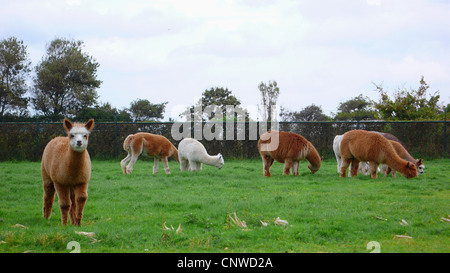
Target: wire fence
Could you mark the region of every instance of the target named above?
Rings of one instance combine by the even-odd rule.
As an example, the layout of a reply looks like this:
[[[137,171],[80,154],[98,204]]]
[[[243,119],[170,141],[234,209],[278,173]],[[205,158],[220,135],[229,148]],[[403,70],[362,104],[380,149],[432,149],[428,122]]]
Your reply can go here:
[[[388,132],[396,136],[403,142],[414,157],[434,158],[449,157],[449,134],[448,121],[394,121],[314,122],[278,122],[279,130],[293,132],[301,135],[308,139],[325,158],[334,158],[332,146],[334,137],[353,129],[362,129],[370,131]],[[66,135],[61,122],[4,122],[0,123],[0,161],[21,160],[39,161],[46,145],[51,139],[57,136]],[[179,140],[174,139],[172,132],[173,122],[97,122],[90,136],[88,148],[91,158],[102,159],[123,159],[127,154],[122,148],[124,139],[130,134],[138,132],[147,132],[166,136],[177,148]],[[209,154],[213,155],[220,152],[226,158],[258,158],[257,141],[259,135],[267,129],[258,122],[234,122],[231,131],[224,132],[229,129],[229,124],[223,123],[221,128],[212,127],[212,131],[216,129],[216,139],[211,140],[199,139],[203,143]],[[200,128],[205,131],[205,126],[212,124],[203,123]],[[194,126],[191,126],[191,136],[194,137]],[[223,133],[217,131],[219,129],[224,129]],[[257,128],[258,135],[253,131]]]

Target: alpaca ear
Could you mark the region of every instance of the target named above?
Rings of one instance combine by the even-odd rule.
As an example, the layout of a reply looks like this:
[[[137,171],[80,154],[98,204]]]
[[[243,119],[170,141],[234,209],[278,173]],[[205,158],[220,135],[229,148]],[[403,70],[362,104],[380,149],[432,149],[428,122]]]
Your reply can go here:
[[[217,154],[219,155],[219,158],[223,158],[222,157],[221,153]]]
[[[94,119],[90,119],[85,125],[85,128],[89,131],[91,131],[93,129],[94,125]]]
[[[418,165],[424,164],[423,163],[423,159],[419,159],[418,161]]]
[[[72,129],[73,125],[66,117],[63,122],[63,126],[67,133]]]
[[[407,162],[406,168],[411,168],[411,163],[409,162]]]

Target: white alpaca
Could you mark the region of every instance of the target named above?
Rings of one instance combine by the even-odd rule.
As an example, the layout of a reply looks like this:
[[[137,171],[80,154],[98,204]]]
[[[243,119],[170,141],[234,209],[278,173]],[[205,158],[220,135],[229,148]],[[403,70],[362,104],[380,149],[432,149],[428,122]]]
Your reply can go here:
[[[337,162],[337,172],[340,173],[341,166],[342,164],[342,160],[341,156],[340,147],[343,136],[344,135],[336,135],[333,142],[333,148]],[[360,172],[365,175],[369,175],[370,173],[370,167],[368,162],[360,162],[359,167],[359,172]],[[351,173],[349,171],[348,176],[351,177]],[[379,167],[378,170],[379,172]]]
[[[202,168],[202,164],[205,164],[217,167],[217,168],[221,169],[224,163],[224,159],[220,153],[214,156],[209,156],[204,146],[198,141],[194,139],[190,138],[185,138],[178,144],[178,154],[180,162],[180,168],[182,172],[187,170],[194,171],[200,171]]]

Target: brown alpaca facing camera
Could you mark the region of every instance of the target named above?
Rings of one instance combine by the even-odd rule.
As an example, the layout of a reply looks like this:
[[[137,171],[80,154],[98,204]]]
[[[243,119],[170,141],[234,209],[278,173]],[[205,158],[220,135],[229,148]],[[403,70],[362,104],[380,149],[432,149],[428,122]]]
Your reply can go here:
[[[356,176],[358,172],[359,162],[362,161],[369,161],[370,165],[371,178],[377,179],[377,169],[380,164],[386,164],[393,169],[399,172],[408,179],[418,175],[416,166],[414,164],[400,158],[397,154],[389,140],[388,140],[380,134],[363,130],[353,130],[345,133],[341,143],[341,150],[342,164],[339,176],[344,177],[347,169],[350,163],[352,164],[351,172],[352,176]]]
[[[61,212],[61,221],[62,225],[66,225],[68,221],[68,216],[70,212],[71,225],[80,225],[83,214],[83,210],[88,197],[87,193],[88,183],[90,179],[91,171],[91,163],[89,155],[86,149],[88,144],[88,136],[94,125],[94,120],[92,119],[85,124],[76,123],[72,124],[69,120],[65,119],[63,125],[68,136],[66,137],[57,137],[51,140],[46,146],[43,153],[41,167],[41,171],[43,182],[44,193],[43,198],[43,218],[50,218],[56,189],[58,195]]]
[[[313,174],[319,170],[321,165],[321,159],[315,147],[307,140],[303,136],[293,133],[281,131],[270,131],[261,135],[258,141],[258,150],[263,161],[263,170],[264,176],[271,176],[270,171],[269,170],[275,160],[281,163],[284,163],[284,175],[289,175],[291,167],[293,175],[298,176],[299,162],[305,158],[311,163],[307,166]]]

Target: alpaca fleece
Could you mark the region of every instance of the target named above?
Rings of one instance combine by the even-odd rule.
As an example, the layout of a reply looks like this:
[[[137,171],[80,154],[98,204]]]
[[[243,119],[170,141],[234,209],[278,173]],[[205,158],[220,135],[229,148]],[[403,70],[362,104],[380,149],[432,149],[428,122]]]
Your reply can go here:
[[[341,177],[345,177],[345,172],[351,162],[352,166],[351,171],[352,176],[356,176],[358,172],[359,162],[362,161],[369,161],[371,169],[371,178],[377,178],[377,169],[379,164],[386,164],[393,169],[399,172],[407,178],[417,177],[417,169],[415,165],[402,159],[398,156],[389,140],[380,134],[375,132],[370,132],[363,130],[351,130],[353,131],[346,132],[341,142],[341,151],[342,163],[340,175]]]
[[[401,158],[412,163],[416,166],[418,173],[418,175],[421,175],[424,171],[425,167],[423,163],[423,159],[416,160],[415,158],[411,156],[411,155],[402,143],[395,140],[389,140],[394,149],[399,156]],[[396,172],[395,170],[392,171],[391,168],[383,163],[382,168],[382,172],[386,174],[387,176],[391,171],[394,178],[396,176]]]
[[[179,163],[178,155],[178,151],[174,145],[169,140],[163,136],[149,133],[142,132],[140,133],[132,134],[127,136],[123,144],[124,150],[128,152],[127,156],[121,162],[121,166],[124,174],[132,174],[133,166],[141,153],[148,156],[154,157],[154,161],[153,174],[157,174],[158,170],[159,158],[162,160],[166,174],[170,174],[170,171],[168,163],[168,157],[172,157]],[[128,167],[126,164],[129,162]]]
[[[191,138],[185,138],[181,140],[178,146],[178,150],[180,162],[180,170],[183,171],[189,170],[192,171],[201,171],[202,167],[202,164],[210,165],[221,169],[224,163],[224,159],[220,153],[214,156],[209,155],[206,150],[202,143],[195,139]]]
[[[93,118],[85,124],[76,123],[72,124],[69,120],[65,119],[63,125],[68,135],[67,137],[57,137],[51,140],[46,146],[43,153],[41,165],[41,173],[43,181],[44,194],[43,197],[43,217],[48,219],[51,215],[55,192],[56,191],[58,195],[61,212],[61,221],[63,225],[67,225],[69,212],[72,225],[80,225],[83,214],[83,210],[88,197],[87,193],[88,183],[90,179],[91,171],[91,163],[89,154],[86,149],[90,132],[93,128],[94,124]]]
[[[306,158],[309,162],[308,168],[314,173],[320,169],[321,163],[321,159],[317,151],[313,145],[302,136],[294,133],[281,131],[268,131],[260,136],[258,143],[258,150],[263,161],[263,172],[264,176],[271,176],[269,169],[275,160],[281,163],[284,163],[284,168],[283,173],[289,176],[291,167],[294,175],[298,175],[299,162]],[[269,151],[265,151],[262,147],[263,144],[270,146],[271,141],[275,141],[272,147],[273,149]],[[278,145],[276,145],[276,140],[278,137]]]

